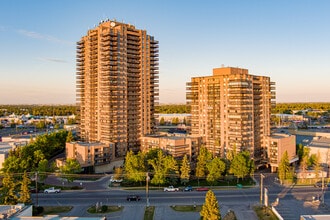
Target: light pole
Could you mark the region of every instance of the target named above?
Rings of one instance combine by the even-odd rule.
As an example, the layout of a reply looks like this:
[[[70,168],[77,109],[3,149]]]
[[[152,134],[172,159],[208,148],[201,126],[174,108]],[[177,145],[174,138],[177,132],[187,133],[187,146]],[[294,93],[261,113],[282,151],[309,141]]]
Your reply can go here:
[[[260,174],[260,203],[262,206],[262,201],[263,199],[262,200],[263,194],[263,180],[265,176],[262,174]]]
[[[146,204],[148,208],[150,204],[149,203],[149,192],[148,183],[150,179],[148,172],[146,174],[146,202],[148,204]]]
[[[38,208],[38,172],[35,172],[35,177],[36,191],[36,205]]]

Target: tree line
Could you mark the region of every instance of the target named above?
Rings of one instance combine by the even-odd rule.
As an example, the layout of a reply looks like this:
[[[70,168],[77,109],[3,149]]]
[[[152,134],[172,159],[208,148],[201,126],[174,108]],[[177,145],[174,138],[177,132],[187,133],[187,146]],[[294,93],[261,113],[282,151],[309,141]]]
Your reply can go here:
[[[7,116],[11,114],[22,115],[30,114],[36,116],[64,116],[68,115],[77,114],[77,106],[73,105],[0,105],[0,117],[5,116]]]
[[[77,114],[78,109],[76,105],[0,105],[0,116],[5,116],[14,113],[17,115],[28,114],[36,115],[41,116],[59,116]],[[289,113],[291,114],[293,110],[316,109],[327,111],[330,112],[330,103],[322,102],[318,103],[277,103],[275,107],[272,109],[272,113]],[[190,106],[186,104],[162,104],[156,107],[156,112],[164,114],[190,114]]]
[[[121,175],[125,175],[125,180],[141,184],[146,181],[147,175],[150,175],[150,182],[154,185],[163,185],[167,184],[172,185],[177,185],[179,181],[183,186],[193,179],[201,180],[202,179],[213,185],[217,183],[220,179],[226,175],[231,174],[239,178],[243,178],[252,174],[254,170],[254,163],[250,158],[250,154],[246,151],[241,152],[239,153],[233,152],[231,159],[226,159],[213,156],[205,147],[201,147],[197,160],[196,165],[191,164],[186,154],[182,160],[177,160],[171,155],[165,153],[160,149],[154,149],[147,152],[139,152],[135,154],[131,151],[127,153],[124,164],[124,168],[119,168],[115,170],[115,178],[120,178]]]

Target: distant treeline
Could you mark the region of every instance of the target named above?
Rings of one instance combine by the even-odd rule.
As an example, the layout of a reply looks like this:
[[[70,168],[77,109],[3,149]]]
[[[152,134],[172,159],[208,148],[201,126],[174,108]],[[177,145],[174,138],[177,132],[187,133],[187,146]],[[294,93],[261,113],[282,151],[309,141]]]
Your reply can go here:
[[[277,103],[275,108],[273,109],[273,113],[286,113],[295,110],[305,110],[310,109],[326,111],[330,112],[330,103],[320,102],[322,103]]]
[[[0,105],[0,116],[7,116],[14,113],[16,115],[23,115],[29,114],[37,116],[63,116],[68,115],[77,114],[77,107],[74,105]]]
[[[77,105],[0,105],[0,116],[4,116],[9,115],[13,113],[17,115],[28,114],[42,116],[61,116],[68,115],[77,114]],[[322,110],[330,112],[330,103],[277,103],[275,108],[272,111],[272,113],[285,113],[290,112],[294,110],[302,110],[311,109]],[[185,104],[162,104],[156,107],[157,112],[163,114],[173,114],[175,113],[179,114],[190,113],[190,107]]]

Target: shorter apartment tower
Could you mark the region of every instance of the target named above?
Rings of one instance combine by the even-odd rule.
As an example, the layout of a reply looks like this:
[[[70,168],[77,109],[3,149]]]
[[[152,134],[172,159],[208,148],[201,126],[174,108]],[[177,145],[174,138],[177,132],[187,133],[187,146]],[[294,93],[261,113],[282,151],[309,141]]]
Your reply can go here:
[[[299,160],[296,154],[296,139],[295,135],[288,134],[284,133],[275,133],[271,135],[270,140],[270,145],[268,149],[268,153],[269,163],[271,167],[271,172],[276,172],[278,168],[280,162],[285,151],[287,151],[289,158],[290,164],[295,162]]]
[[[184,136],[186,137],[172,136],[160,136],[155,135],[151,136],[148,136],[142,137],[141,144],[141,151],[146,152],[153,149],[161,149],[165,152],[177,159],[181,160],[184,156],[185,155],[187,155],[189,160],[192,161],[196,161],[198,155],[199,149],[202,144],[202,138],[200,137]]]
[[[249,151],[252,157],[256,162],[260,162],[266,159],[266,151],[269,140],[270,132],[270,125],[271,107],[276,103],[272,101],[275,97],[275,84],[271,82],[269,77],[252,75],[246,69],[228,67],[224,68],[214,68],[212,76],[194,77],[187,84],[187,104],[191,106],[191,135],[203,137],[207,148],[214,156],[227,157],[228,152],[233,151],[239,152],[245,150]]]

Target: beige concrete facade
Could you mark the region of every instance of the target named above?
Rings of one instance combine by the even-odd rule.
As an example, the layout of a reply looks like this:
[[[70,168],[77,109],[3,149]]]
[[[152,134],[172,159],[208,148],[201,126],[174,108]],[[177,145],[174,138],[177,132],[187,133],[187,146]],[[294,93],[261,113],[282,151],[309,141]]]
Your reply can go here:
[[[165,152],[171,155],[176,159],[181,159],[186,155],[187,155],[189,160],[192,161],[196,161],[198,155],[199,149],[202,144],[202,138],[200,137],[196,137],[188,136],[184,137],[172,136],[158,136],[154,135],[156,136],[148,136],[142,137],[141,144],[141,151],[146,152],[147,152],[152,149],[161,149]]]
[[[74,142],[70,142],[72,143],[66,143],[66,159],[75,159],[80,163],[81,167],[98,166],[106,164],[109,164],[111,161],[112,155],[111,155],[114,144],[104,145],[106,144],[98,143]]]
[[[99,23],[97,27],[88,31],[86,36],[83,36],[77,44],[77,103],[79,107],[79,134],[82,140],[86,142],[100,142],[109,146],[110,143],[114,143],[113,152],[111,152],[114,157],[125,157],[127,150],[139,151],[140,137],[154,132],[155,126],[155,107],[158,101],[158,42],[144,30],[136,29],[133,25],[121,23],[116,21],[105,20]]]
[[[279,164],[285,151],[287,151],[290,163],[295,163],[298,159],[298,158],[296,154],[296,139],[295,135],[293,135],[282,133],[275,133],[271,135],[270,140],[270,145],[268,149],[268,154],[269,164],[271,167],[271,171],[274,172],[278,169]]]
[[[276,103],[272,100],[275,99],[275,83],[271,82],[269,77],[250,75],[247,69],[227,67],[225,68],[214,68],[212,76],[194,77],[187,84],[187,99],[188,103],[191,107],[191,125],[192,135],[204,137],[206,143],[206,147],[216,156],[226,157],[228,152],[232,150],[239,152],[243,150],[248,150],[255,161],[260,161],[266,158],[266,150],[269,142],[270,130],[270,123],[271,107]]]

